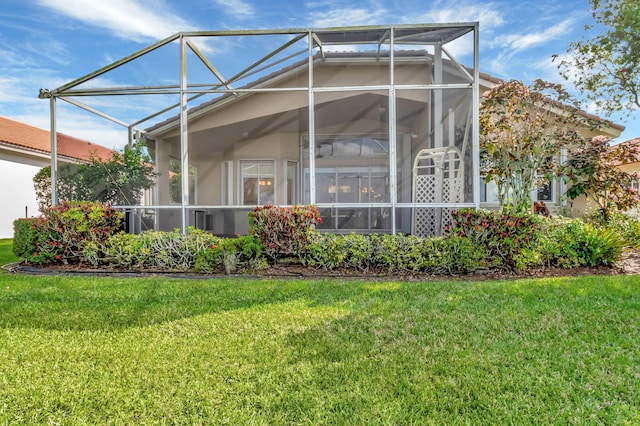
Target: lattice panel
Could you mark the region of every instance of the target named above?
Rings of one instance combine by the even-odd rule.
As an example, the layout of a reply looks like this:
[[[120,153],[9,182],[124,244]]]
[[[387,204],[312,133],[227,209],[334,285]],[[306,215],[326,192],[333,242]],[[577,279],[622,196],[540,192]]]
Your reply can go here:
[[[438,235],[439,222],[438,217],[438,208],[414,208],[414,227],[413,234],[420,236],[433,236]]]
[[[414,193],[414,202],[436,202],[436,175],[419,175],[415,177],[414,186],[415,184]]]
[[[440,230],[440,234],[438,235],[444,235],[447,226],[451,226],[453,222],[452,218],[451,213],[453,209],[449,208],[442,208],[440,213],[441,215],[441,219],[440,221],[441,225]]]
[[[455,179],[443,179],[442,192],[443,194],[442,199],[443,202],[458,202],[462,201],[462,185]]]
[[[462,180],[464,176],[464,166],[461,161],[459,153],[445,149],[421,150],[414,163],[414,178],[413,199],[414,203],[456,203],[463,201]],[[446,226],[451,224],[451,208],[439,208],[424,207],[413,209],[413,235],[426,236],[442,235]]]

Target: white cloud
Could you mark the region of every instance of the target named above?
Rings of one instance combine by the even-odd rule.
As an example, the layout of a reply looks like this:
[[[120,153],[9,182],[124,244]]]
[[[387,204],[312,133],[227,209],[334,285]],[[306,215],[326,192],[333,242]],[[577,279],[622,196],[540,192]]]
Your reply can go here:
[[[64,1],[56,0],[37,0],[40,5],[74,19],[81,21],[86,24],[107,29],[119,38],[141,42],[162,39],[178,32],[192,30],[192,26],[160,1],[143,4],[136,0],[111,0],[107,1],[85,0]]]
[[[386,9],[344,8],[335,9],[331,8],[321,13],[313,12],[312,19],[312,26],[317,28],[336,27],[350,25],[350,26],[379,24],[381,20],[385,18],[387,14]]]
[[[14,104],[24,102],[28,100],[32,100],[36,98],[37,93],[29,93],[23,85],[23,83],[21,79],[17,77],[5,76],[0,76],[0,91],[3,95],[0,99],[0,111],[2,111],[2,107],[5,103],[9,109]]]
[[[237,19],[242,20],[246,19],[250,19],[254,17],[255,13],[253,6],[242,0],[213,0],[214,3],[224,9],[224,12],[228,15],[234,16]]]
[[[497,28],[503,26],[505,21],[500,7],[493,3],[478,4],[468,3],[459,3],[454,7],[443,7],[443,2],[438,2],[433,4],[430,10],[421,15],[408,17],[407,19],[414,22],[430,22],[439,23],[462,22],[479,22],[483,31],[493,31]]]
[[[547,28],[542,31],[538,31],[525,34],[515,34],[504,36],[502,44],[506,47],[517,51],[521,51],[545,44],[562,36],[569,33],[573,28],[574,18],[570,17],[555,25]]]
[[[30,57],[14,50],[0,50],[0,57],[2,57],[2,63],[0,67],[1,68],[13,69],[17,67],[21,67],[20,68],[34,65],[35,63]]]
[[[49,39],[45,40],[39,40],[36,45],[32,42],[27,42],[21,46],[24,52],[29,52],[34,55],[44,58],[46,62],[61,65],[67,65],[71,62],[69,59],[70,55],[68,50],[63,43],[60,42],[53,39]],[[39,59],[38,63],[42,63],[42,59]]]

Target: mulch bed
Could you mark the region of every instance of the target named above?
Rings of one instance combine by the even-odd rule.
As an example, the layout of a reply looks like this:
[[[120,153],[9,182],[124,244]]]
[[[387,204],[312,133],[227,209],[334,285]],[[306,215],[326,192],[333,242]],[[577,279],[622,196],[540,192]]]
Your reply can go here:
[[[227,276],[263,278],[313,278],[318,279],[329,278],[379,280],[387,280],[391,279],[408,281],[455,280],[466,280],[471,281],[555,277],[564,277],[594,275],[601,275],[640,274],[640,250],[626,250],[619,261],[613,266],[592,268],[584,267],[567,269],[554,267],[537,267],[515,272],[502,270],[485,270],[467,274],[443,275],[436,275],[406,272],[390,273],[383,270],[370,270],[366,271],[347,269],[330,271],[319,268],[312,268],[290,263],[277,264],[263,270],[253,272],[249,274],[226,275],[222,274],[205,274],[186,272],[148,271],[138,271],[111,269],[96,269],[88,268],[77,265],[59,265],[43,267],[37,267],[21,264],[15,264],[8,268],[11,272],[38,275],[66,275],[135,277],[148,276],[162,276],[170,278],[179,278],[202,279]]]

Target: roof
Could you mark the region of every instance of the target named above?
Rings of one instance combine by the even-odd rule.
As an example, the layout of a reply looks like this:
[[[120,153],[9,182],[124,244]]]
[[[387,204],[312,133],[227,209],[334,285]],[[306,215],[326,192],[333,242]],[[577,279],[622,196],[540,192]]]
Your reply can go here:
[[[25,151],[50,155],[51,151],[51,140],[49,131],[4,117],[0,117],[0,146],[7,146],[15,148],[19,148]],[[110,158],[114,151],[103,146],[58,132],[57,135],[57,146],[58,156],[72,160],[89,161],[92,156],[104,159]]]
[[[625,145],[631,149],[632,151],[636,153],[636,157],[631,161],[629,161],[624,164],[625,166],[632,165],[636,168],[639,163],[640,165],[640,160],[637,160],[640,153],[640,137],[639,137],[621,142],[615,146]]]
[[[389,58],[389,51],[360,51],[356,52],[348,51],[317,52],[313,57],[314,62],[322,64],[335,63],[347,61],[357,61],[361,63],[379,63],[380,58]],[[308,64],[308,57],[276,70],[268,74],[246,84],[238,89],[249,89],[269,86],[288,76],[293,71],[306,68]],[[200,114],[209,112],[212,107],[223,105],[227,101],[239,98],[235,92],[227,92],[218,97],[190,108],[188,112],[192,118]],[[393,52],[396,59],[404,61],[409,60],[422,62],[434,56],[423,49],[418,50],[401,50]],[[150,136],[169,127],[179,125],[179,114],[168,118],[145,129]],[[480,78],[496,83],[502,81],[480,72]]]
[[[620,144],[624,144],[632,146],[636,146],[640,147],[640,137],[636,138],[621,142]]]
[[[319,53],[314,56],[314,60],[323,62],[328,59],[339,60],[369,59],[378,62],[378,55],[383,56],[388,55],[388,52],[374,52],[370,51],[356,52],[344,52],[330,51],[321,55]],[[241,89],[248,89],[263,86],[267,86],[282,77],[286,77],[287,73],[300,68],[306,67],[308,63],[307,58],[284,67],[245,85]],[[189,114],[207,113],[212,107],[223,104],[230,99],[236,98],[237,94],[228,92],[223,95],[189,109]],[[157,132],[161,132],[172,126],[178,125],[179,121],[179,115],[175,115],[144,129],[148,134],[152,135]],[[625,126],[603,119],[596,115],[581,110],[577,113],[590,120],[605,123],[610,127],[621,133],[625,128]],[[423,58],[433,56],[424,50],[395,51],[396,57],[407,59]],[[491,75],[487,73],[479,71],[479,79],[490,87],[503,83],[505,80]],[[471,68],[465,67],[470,73],[474,71]]]

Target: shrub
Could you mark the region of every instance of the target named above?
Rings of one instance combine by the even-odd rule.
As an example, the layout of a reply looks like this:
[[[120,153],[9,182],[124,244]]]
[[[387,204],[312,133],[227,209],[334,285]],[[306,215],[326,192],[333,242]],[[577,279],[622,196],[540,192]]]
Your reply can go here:
[[[254,236],[243,236],[236,238],[227,238],[217,237],[204,231],[189,227],[185,235],[177,230],[171,232],[149,231],[137,235],[122,233],[117,234],[108,239],[100,249],[101,255],[96,257],[93,265],[112,266],[128,269],[143,270],[174,271],[192,271],[208,273],[224,272],[229,273],[236,271],[240,267],[255,269],[259,267],[259,262],[261,258],[262,248],[260,241]],[[93,246],[89,250],[96,250]],[[87,258],[92,257],[85,254]]]
[[[382,235],[373,235],[375,263],[376,265],[392,272],[397,271],[422,271],[424,264],[424,256],[428,254],[423,248],[425,240],[416,236],[400,234],[393,235],[389,234]]]
[[[343,267],[347,255],[344,249],[344,240],[342,236],[335,234],[314,232],[310,234],[308,249],[305,256],[302,259],[302,263],[312,267],[316,267],[331,270]]]
[[[29,263],[39,264],[56,263],[75,263],[84,261],[83,250],[89,245],[94,244],[99,246],[108,238],[120,229],[122,224],[123,214],[111,207],[98,202],[64,202],[59,205],[45,210],[42,216],[25,222],[19,222],[16,229],[18,244],[14,246],[15,253]],[[31,225],[30,229],[27,223]]]
[[[45,227],[41,224],[42,218],[24,218],[15,220],[13,224],[14,228],[13,251],[16,256],[35,264],[42,264],[51,262],[54,258],[55,254],[48,251],[42,251],[38,249],[45,244],[47,237],[46,233],[40,231]]]
[[[341,235],[316,233],[312,235],[309,254],[305,259],[308,265],[331,270],[346,268],[353,268],[366,271],[370,268],[378,268],[390,272],[423,272],[435,274],[451,274],[472,272],[486,265],[487,254],[484,250],[474,247],[468,238],[453,236],[449,237],[421,238],[416,236],[399,234],[368,235],[356,234]]]
[[[330,270],[336,269],[347,268],[364,271],[369,269],[373,264],[372,259],[373,253],[373,249],[370,238],[366,235],[353,233],[346,235],[312,232],[309,237],[309,244],[306,253],[301,259],[303,263],[313,267],[319,267]]]
[[[103,256],[99,259],[98,264],[145,270],[158,270],[185,271],[193,269],[202,254],[210,247],[218,244],[223,238],[216,237],[209,233],[190,227],[185,234],[177,230],[171,232],[149,231],[136,235],[123,232],[113,236],[106,241],[102,248]]]
[[[495,211],[462,209],[452,213],[454,221],[453,227],[450,231],[451,235],[469,238],[474,246],[484,248],[489,256],[490,266],[503,267],[511,269],[523,269],[537,261],[538,257],[535,250],[538,246],[540,235],[538,228],[539,218],[530,214],[505,214]]]
[[[423,249],[425,254],[421,270],[425,272],[436,274],[464,274],[473,272],[488,266],[489,255],[483,247],[476,247],[469,238],[452,235],[444,238],[438,237],[425,239]]]
[[[610,215],[608,223],[604,224],[596,219],[599,219],[598,215],[588,217],[588,220],[598,226],[603,226],[616,232],[624,241],[627,246],[638,248],[640,247],[640,221],[637,217],[633,217],[621,212],[615,212]]]
[[[285,257],[296,257],[301,260],[309,249],[310,238],[316,224],[321,223],[321,219],[318,209],[314,206],[277,207],[270,205],[253,208],[249,215],[250,235],[256,235],[262,243],[264,251],[270,259],[275,260]]]
[[[624,243],[623,238],[614,230],[597,226],[579,219],[560,218],[556,217],[544,221],[543,228],[543,237],[540,243],[540,249],[544,263],[550,266],[557,266],[565,268],[570,268],[584,266],[594,267],[613,264],[620,256]]]
[[[261,264],[262,254],[262,244],[256,236],[250,235],[233,238],[225,238],[199,252],[195,259],[194,269],[199,272],[211,273],[220,272],[224,272],[228,274],[235,272],[240,267],[244,267],[249,270],[261,269],[264,265]]]

